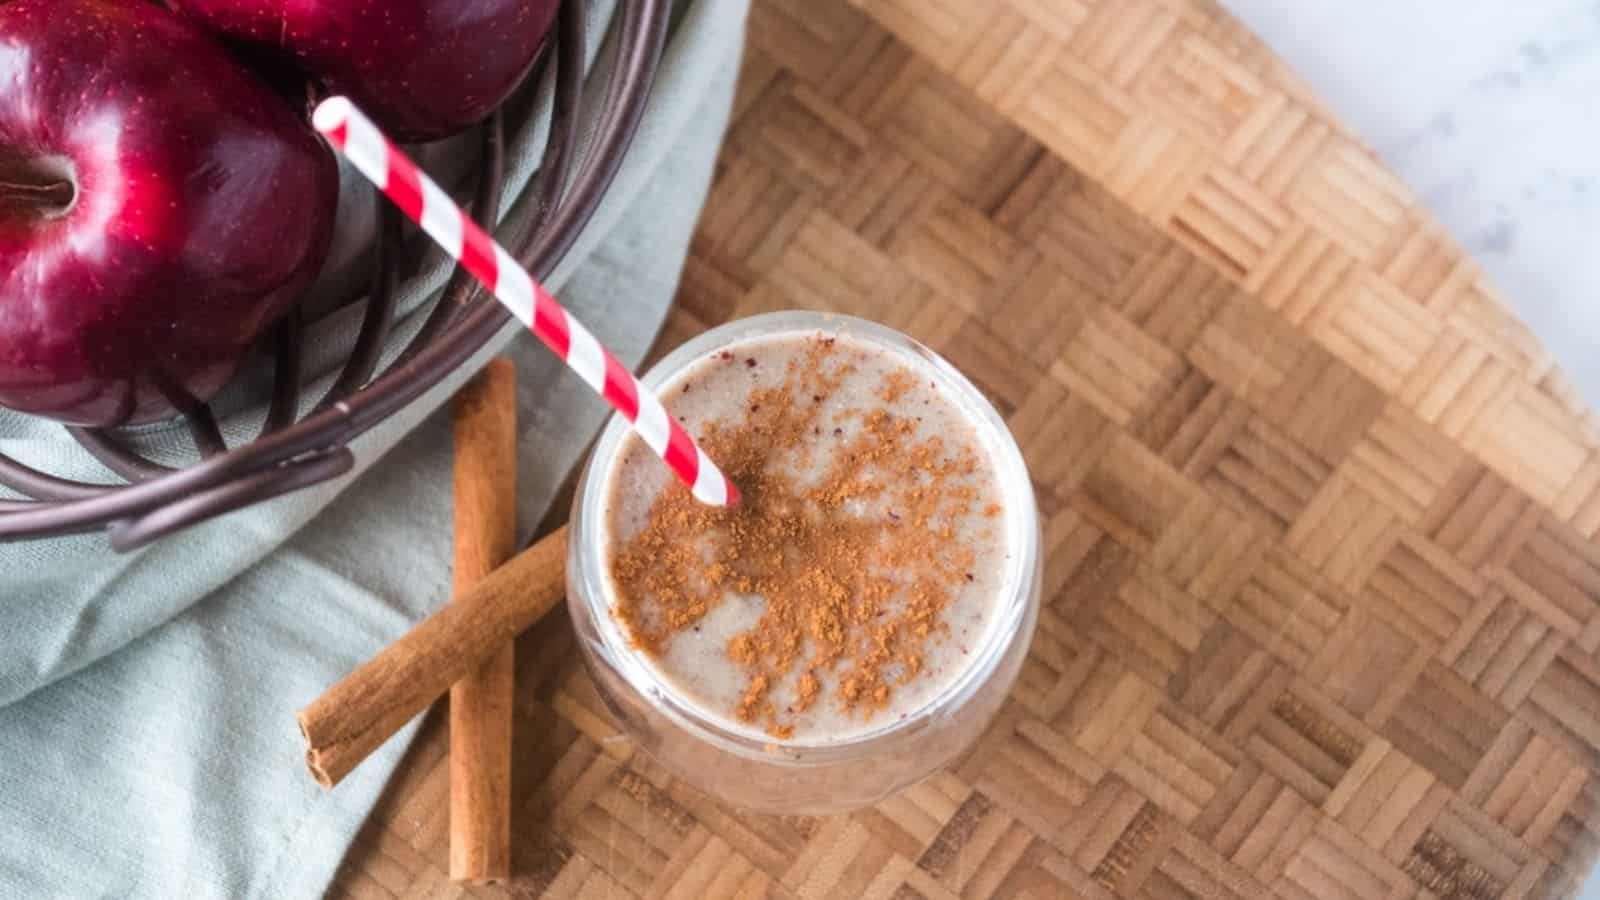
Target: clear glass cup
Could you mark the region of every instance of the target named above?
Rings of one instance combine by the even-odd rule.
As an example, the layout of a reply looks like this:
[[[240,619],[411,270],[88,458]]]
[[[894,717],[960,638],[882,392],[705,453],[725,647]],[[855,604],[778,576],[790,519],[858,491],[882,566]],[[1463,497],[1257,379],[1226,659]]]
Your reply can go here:
[[[1021,453],[999,413],[966,378],[928,348],[889,328],[848,316],[807,312],[780,312],[734,321],[694,338],[663,359],[641,379],[648,390],[657,390],[692,363],[729,344],[757,337],[794,333],[847,333],[917,358],[974,423],[998,470],[1008,531],[1014,541],[993,627],[967,669],[923,706],[848,739],[828,741],[775,741],[734,731],[705,714],[640,658],[612,613],[612,593],[603,554],[607,474],[628,432],[626,421],[613,415],[586,465],[574,503],[568,561],[568,602],[581,650],[599,692],[624,730],[647,752],[678,777],[724,803],[756,812],[822,815],[872,804],[945,766],[973,744],[1001,706],[1023,662],[1036,625],[1041,581],[1040,535],[1036,502]]]

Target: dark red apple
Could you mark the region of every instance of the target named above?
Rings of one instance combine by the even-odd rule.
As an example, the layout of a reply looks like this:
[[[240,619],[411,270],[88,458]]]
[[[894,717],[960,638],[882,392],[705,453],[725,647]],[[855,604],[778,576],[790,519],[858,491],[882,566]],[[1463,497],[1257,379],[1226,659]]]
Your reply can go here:
[[[229,56],[211,35],[163,8],[131,0],[12,0],[0,6],[0,405],[77,424],[108,425],[156,419],[190,399],[207,399],[225,382],[262,331],[294,303],[318,271],[330,240],[338,189],[337,163],[301,117]]]
[[[294,59],[303,70],[321,80],[328,92],[347,94],[394,139],[406,141],[432,140],[454,134],[485,118],[522,81],[555,17],[560,0],[166,0],[173,7],[226,37],[254,46],[275,48]]]

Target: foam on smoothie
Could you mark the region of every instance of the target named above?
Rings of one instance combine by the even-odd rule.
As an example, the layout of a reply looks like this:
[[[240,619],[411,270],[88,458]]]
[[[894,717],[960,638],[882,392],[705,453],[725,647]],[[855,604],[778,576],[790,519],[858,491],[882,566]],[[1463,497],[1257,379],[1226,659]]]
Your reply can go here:
[[[1011,547],[994,450],[938,372],[912,354],[845,332],[802,331],[757,337],[729,345],[689,365],[659,390],[663,401],[740,485],[751,508],[730,512],[699,508],[642,440],[630,435],[607,471],[605,568],[611,609],[643,658],[673,694],[730,730],[805,743],[845,740],[912,714],[942,692],[978,658],[1005,590]],[[775,610],[759,587],[765,583],[785,606]]]

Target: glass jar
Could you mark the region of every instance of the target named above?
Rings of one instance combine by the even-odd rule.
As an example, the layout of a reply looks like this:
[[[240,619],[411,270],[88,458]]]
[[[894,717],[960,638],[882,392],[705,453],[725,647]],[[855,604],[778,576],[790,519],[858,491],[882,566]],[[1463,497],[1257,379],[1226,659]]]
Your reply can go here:
[[[925,346],[889,328],[848,316],[805,312],[778,312],[731,322],[688,341],[656,365],[641,379],[648,390],[658,390],[690,365],[725,346],[748,339],[795,333],[841,333],[883,346],[915,361],[970,418],[998,473],[1011,546],[994,621],[967,668],[921,706],[868,731],[833,741],[777,740],[732,728],[703,712],[641,658],[612,613],[613,590],[604,550],[608,474],[628,432],[627,422],[613,415],[586,465],[575,499],[568,559],[568,602],[581,650],[599,692],[623,729],[646,751],[677,776],[722,802],[754,812],[824,814],[872,804],[945,766],[973,744],[1001,706],[1020,669],[1036,625],[1041,581],[1040,535],[1036,502],[1022,456],[999,413],[966,378]]]

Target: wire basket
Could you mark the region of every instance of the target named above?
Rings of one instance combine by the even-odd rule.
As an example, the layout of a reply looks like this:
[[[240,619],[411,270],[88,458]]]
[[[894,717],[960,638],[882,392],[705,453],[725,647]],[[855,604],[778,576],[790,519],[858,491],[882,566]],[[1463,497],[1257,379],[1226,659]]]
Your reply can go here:
[[[210,407],[202,403],[178,404],[199,461],[181,469],[160,464],[126,447],[115,429],[65,427],[74,439],[125,484],[92,484],[55,476],[0,454],[0,484],[30,499],[0,501],[0,541],[35,539],[105,530],[114,549],[126,552],[208,519],[344,475],[356,464],[348,443],[418,398],[480,349],[508,322],[509,314],[458,266],[418,332],[389,366],[379,372],[380,358],[395,315],[404,227],[400,215],[380,198],[372,290],[357,338],[330,390],[301,418],[301,316],[292,312],[271,335],[272,389],[263,426],[255,440],[229,448]],[[592,215],[616,173],[639,123],[657,68],[668,25],[670,0],[620,0],[610,71],[584,147],[578,147],[583,109],[585,0],[563,0],[553,41],[548,41],[529,79],[554,78],[554,100],[548,140],[526,203],[499,225],[508,249],[541,280],[547,278]],[[471,209],[480,222],[495,222],[502,190],[504,138],[500,111],[482,124]]]

